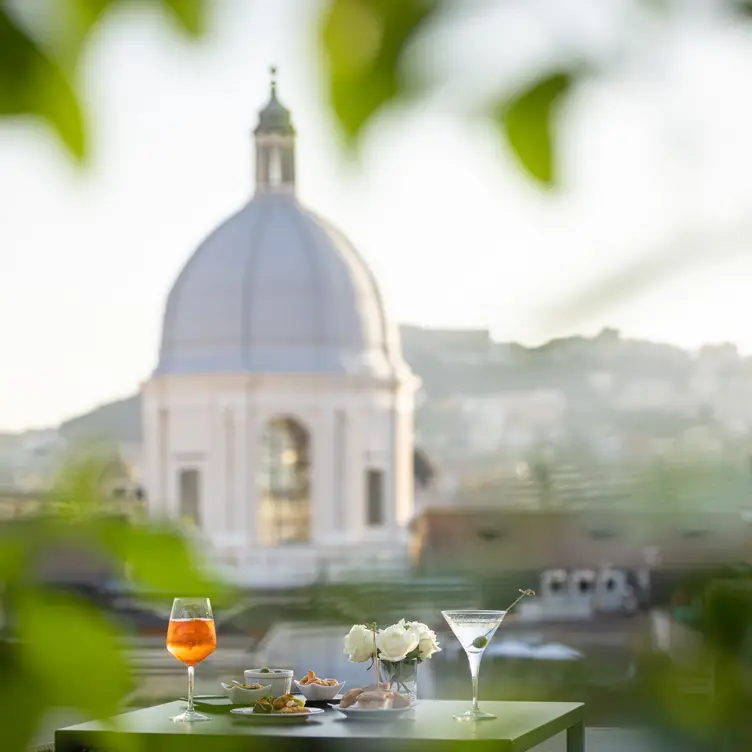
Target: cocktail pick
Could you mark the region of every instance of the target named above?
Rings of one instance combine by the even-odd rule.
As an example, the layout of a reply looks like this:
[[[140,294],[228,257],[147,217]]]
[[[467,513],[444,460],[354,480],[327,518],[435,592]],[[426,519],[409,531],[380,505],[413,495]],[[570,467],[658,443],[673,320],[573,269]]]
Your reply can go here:
[[[478,637],[473,640],[472,645],[476,649],[480,650],[486,647],[489,641],[488,636],[493,632],[496,627],[484,635]],[[535,596],[535,591],[528,589],[519,589],[520,594],[514,602],[506,609],[505,614],[508,614],[525,596]]]

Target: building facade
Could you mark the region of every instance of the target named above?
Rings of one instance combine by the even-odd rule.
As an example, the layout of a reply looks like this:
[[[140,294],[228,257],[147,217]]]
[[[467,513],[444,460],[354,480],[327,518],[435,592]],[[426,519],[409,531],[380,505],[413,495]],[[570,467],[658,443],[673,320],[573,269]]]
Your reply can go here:
[[[407,554],[407,528],[413,509],[413,403],[417,381],[402,358],[398,330],[387,314],[379,287],[364,260],[337,229],[302,206],[295,197],[295,133],[289,112],[280,104],[273,80],[270,101],[261,112],[255,135],[256,191],[251,200],[207,237],[182,270],[167,300],[158,365],[142,391],[143,469],[149,508],[152,514],[189,522],[232,576],[245,584],[305,582],[321,574],[376,566],[399,566]]]

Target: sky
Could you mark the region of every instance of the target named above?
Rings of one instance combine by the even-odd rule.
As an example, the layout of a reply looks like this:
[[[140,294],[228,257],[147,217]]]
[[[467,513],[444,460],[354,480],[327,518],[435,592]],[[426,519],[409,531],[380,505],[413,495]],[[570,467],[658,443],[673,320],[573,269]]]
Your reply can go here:
[[[744,84],[752,79],[752,33],[707,10],[714,4],[701,1],[667,32],[658,25],[624,23],[625,0],[531,0],[524,4],[488,4],[488,16],[460,12],[473,2],[457,2],[456,18],[431,32],[413,53],[435,87],[429,100],[389,110],[368,128],[357,164],[347,160],[326,100],[314,26],[319,0],[219,0],[208,39],[189,43],[159,12],[139,10],[113,14],[97,31],[86,52],[80,82],[89,116],[93,158],[85,171],[77,169],[47,128],[28,121],[0,122],[0,432],[46,426],[137,390],[155,366],[164,302],[177,273],[201,240],[252,195],[251,129],[268,96],[268,67],[278,65],[280,99],[291,109],[298,132],[298,195],[304,203],[333,221],[352,239],[378,277],[394,318],[426,326],[488,327],[498,339],[536,344],[548,338],[614,326],[631,335],[696,347],[707,341],[732,341],[752,353],[749,244],[751,227],[752,104]],[[468,107],[479,109],[530,71],[577,52],[605,59],[617,48],[621,51],[605,80],[583,84],[557,116],[563,186],[556,194],[543,191],[521,173],[496,129],[482,118],[463,114]],[[699,236],[712,252],[631,294],[584,306],[603,278],[636,258],[691,246]]]

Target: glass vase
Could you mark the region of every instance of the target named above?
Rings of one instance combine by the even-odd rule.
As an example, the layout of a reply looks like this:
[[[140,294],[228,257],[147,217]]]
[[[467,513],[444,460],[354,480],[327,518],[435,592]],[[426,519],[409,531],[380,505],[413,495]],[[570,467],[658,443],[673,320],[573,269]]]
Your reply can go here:
[[[380,681],[388,684],[390,690],[406,696],[410,696],[413,701],[417,700],[418,680],[418,668],[419,662],[416,660],[406,660],[398,662],[389,662],[382,660],[380,662]]]

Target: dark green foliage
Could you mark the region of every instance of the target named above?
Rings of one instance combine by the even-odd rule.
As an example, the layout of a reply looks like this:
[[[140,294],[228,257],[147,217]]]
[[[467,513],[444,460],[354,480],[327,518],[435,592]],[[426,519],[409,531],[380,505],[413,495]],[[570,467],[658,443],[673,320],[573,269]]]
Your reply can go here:
[[[556,104],[567,94],[574,80],[570,73],[556,73],[541,80],[497,108],[494,115],[519,161],[532,177],[544,184],[550,184],[556,182],[554,158],[554,117]]]
[[[77,84],[78,65],[87,40],[97,25],[114,6],[139,5],[138,0],[51,0],[48,5],[22,17],[13,14],[9,4],[0,1],[0,116],[30,116],[44,121],[54,129],[71,155],[79,162],[86,158],[88,146],[86,121]],[[161,6],[186,33],[196,36],[204,32],[208,0],[152,0],[151,4]]]

